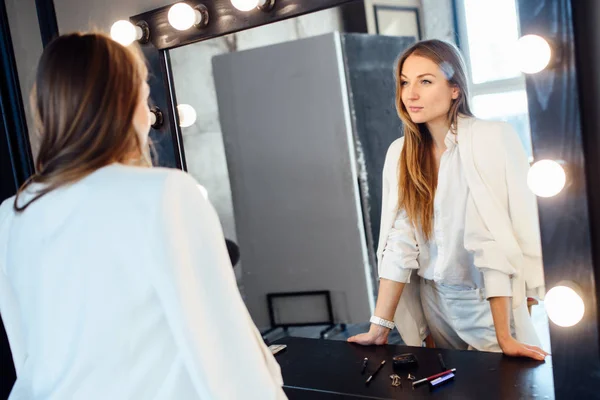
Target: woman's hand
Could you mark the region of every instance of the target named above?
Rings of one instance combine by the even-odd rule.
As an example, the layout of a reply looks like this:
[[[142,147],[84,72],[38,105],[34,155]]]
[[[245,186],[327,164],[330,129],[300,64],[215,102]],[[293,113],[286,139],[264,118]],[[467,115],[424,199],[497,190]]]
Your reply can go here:
[[[371,324],[368,332],[353,336],[347,339],[348,342],[356,343],[362,345],[383,345],[388,343],[388,338],[390,329],[384,327],[376,324]]]
[[[528,357],[536,360],[543,361],[548,353],[538,347],[525,344],[518,341],[512,337],[509,326],[510,312],[510,301],[509,297],[494,297],[489,299],[492,314],[498,343],[504,354],[515,357]]]
[[[403,283],[381,278],[375,311],[375,315],[389,321],[393,321],[396,309],[405,284]],[[388,336],[391,329],[375,324],[371,324],[368,332],[350,337],[347,341],[363,345],[382,345],[388,343]]]
[[[500,347],[505,355],[515,357],[528,357],[536,360],[543,361],[549,353],[548,353],[536,346],[533,346],[522,343],[511,337],[506,339],[499,342]]]

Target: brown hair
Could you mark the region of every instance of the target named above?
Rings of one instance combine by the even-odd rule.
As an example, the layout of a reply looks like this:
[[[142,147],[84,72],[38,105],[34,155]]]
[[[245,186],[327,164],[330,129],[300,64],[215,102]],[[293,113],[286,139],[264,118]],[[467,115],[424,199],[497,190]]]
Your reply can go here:
[[[397,62],[395,75],[396,83],[396,106],[398,114],[403,123],[404,143],[399,162],[398,172],[399,186],[398,207],[405,210],[410,221],[415,227],[420,227],[426,239],[431,238],[433,228],[434,198],[437,182],[437,171],[435,167],[433,148],[433,140],[425,123],[417,124],[412,121],[402,101],[402,84],[401,75],[404,62],[410,55],[415,55],[429,59],[438,65],[444,74],[449,84],[459,88],[459,97],[453,101],[448,112],[448,118],[452,131],[456,134],[456,126],[459,114],[472,116],[468,101],[468,88],[465,64],[458,49],[452,44],[438,40],[429,40],[416,43],[405,51],[399,58]]]
[[[133,46],[125,47],[103,34],[97,33],[74,33],[58,37],[45,48],[39,63],[34,87],[30,98],[35,120],[36,130],[40,135],[41,143],[35,166],[37,171],[20,187],[14,202],[14,209],[18,212],[25,210],[29,205],[54,189],[74,183],[103,166],[116,162],[150,166],[149,151],[136,132],[133,122],[135,111],[139,103],[141,83],[147,79],[147,68],[138,48]],[[24,205],[18,205],[19,195],[32,183],[41,184],[41,189],[35,192],[35,197]]]

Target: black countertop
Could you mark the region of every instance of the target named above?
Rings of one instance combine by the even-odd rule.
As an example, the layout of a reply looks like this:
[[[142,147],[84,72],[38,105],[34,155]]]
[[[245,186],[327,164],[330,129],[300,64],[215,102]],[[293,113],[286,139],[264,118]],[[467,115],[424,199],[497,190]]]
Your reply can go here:
[[[287,349],[275,356],[281,367],[285,392],[291,400],[298,399],[407,399],[417,398],[506,400],[519,399],[554,399],[553,379],[551,357],[542,362],[521,358],[511,358],[498,353],[436,349],[391,345],[366,347],[341,341],[287,337],[274,342],[288,345]],[[457,368],[455,380],[432,391],[426,384],[413,389],[410,381],[406,379],[409,371],[418,379],[435,374],[441,371],[438,353],[442,354],[447,368]],[[392,356],[409,352],[415,354],[419,366],[398,373],[402,379],[402,387],[392,387],[389,376],[393,373]],[[369,375],[385,358],[386,364],[369,385],[364,384]],[[362,361],[367,356],[369,360],[367,372],[361,376]]]

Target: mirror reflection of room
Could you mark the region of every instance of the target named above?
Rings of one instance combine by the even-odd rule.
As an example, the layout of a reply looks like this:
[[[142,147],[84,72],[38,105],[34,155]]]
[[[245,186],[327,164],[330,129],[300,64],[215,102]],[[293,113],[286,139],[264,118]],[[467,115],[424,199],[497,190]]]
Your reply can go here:
[[[511,160],[520,179],[532,156],[524,77],[515,55],[515,44],[520,35],[515,1],[509,0],[487,4],[466,0],[456,2],[456,18],[452,18],[451,2],[365,2],[368,34],[344,33],[341,8],[334,8],[174,49],[170,52],[188,170],[204,187],[217,210],[227,238],[239,247],[240,260],[235,269],[239,287],[255,322],[269,340],[288,335],[345,340],[379,325],[369,323],[381,292],[382,265],[404,266],[405,253],[393,255],[393,237],[401,231],[381,229],[393,219],[387,209],[398,203],[397,193],[387,199],[382,182],[393,179],[397,168],[389,161],[387,176],[381,177],[389,146],[406,132],[396,109],[397,60],[402,52],[419,40],[438,39],[456,46],[465,62],[464,79],[467,106],[458,113],[489,121],[505,121],[514,141],[509,145],[523,157]],[[464,218],[476,205],[466,206],[471,182],[455,178],[453,168],[461,168],[449,153],[437,153],[438,184],[430,187],[441,204],[458,197],[458,213],[443,210],[442,205],[430,207],[433,214],[461,215],[447,222],[448,217],[433,218],[430,232],[413,242],[421,251],[413,259],[412,282],[441,282],[461,289],[481,289],[487,324],[494,328],[484,285],[495,285],[498,265],[490,267],[477,251],[483,242],[465,243]],[[540,302],[542,267],[534,196],[511,200],[531,205],[521,210],[529,216],[524,230],[531,237],[538,278],[528,297],[520,293],[517,328],[539,349],[550,349],[544,302]],[[423,332],[399,334],[400,326],[385,337],[368,340],[416,344],[422,339]],[[500,291],[489,289],[488,295],[514,296],[509,278],[516,271],[504,270]],[[498,345],[477,347],[459,337],[452,346],[499,350]],[[381,319],[393,323],[395,310],[389,309]],[[511,334],[515,335],[514,312],[509,312]],[[465,271],[452,276],[460,264]],[[440,144],[443,149],[445,134],[440,135]],[[443,245],[451,247],[445,255]],[[480,236],[476,229],[470,237]]]
[[[106,0],[100,9],[88,1],[54,0],[26,15],[24,2],[7,2],[13,37],[6,30],[5,1],[0,1],[0,50],[8,68],[0,73],[2,102],[15,110],[0,120],[1,175],[0,184],[0,346],[0,397],[79,397],[250,398],[419,398],[438,397],[482,399],[598,397],[593,381],[600,370],[597,305],[596,192],[596,119],[595,43],[600,31],[592,17],[600,10],[593,2],[504,0],[153,0]],[[39,35],[22,34],[26,17],[40,23],[41,44],[35,79],[31,73]],[[85,14],[111,34],[90,32],[79,16]],[[33,99],[28,109],[17,95],[19,71],[22,92]]]

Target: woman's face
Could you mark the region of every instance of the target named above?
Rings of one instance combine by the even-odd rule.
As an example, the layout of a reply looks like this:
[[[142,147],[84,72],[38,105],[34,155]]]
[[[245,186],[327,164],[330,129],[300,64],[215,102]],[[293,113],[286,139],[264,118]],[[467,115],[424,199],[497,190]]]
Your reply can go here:
[[[150,112],[148,104],[148,100],[150,92],[149,85],[144,80],[141,85],[140,92],[139,90],[140,95],[136,109],[134,113],[133,124],[136,131],[140,139],[141,143],[146,144],[151,125]]]
[[[411,119],[415,123],[430,123],[438,121],[446,122],[451,105],[453,100],[458,98],[460,92],[458,87],[450,85],[445,75],[437,64],[427,58],[415,55],[410,55],[403,64],[401,72],[401,99]]]

